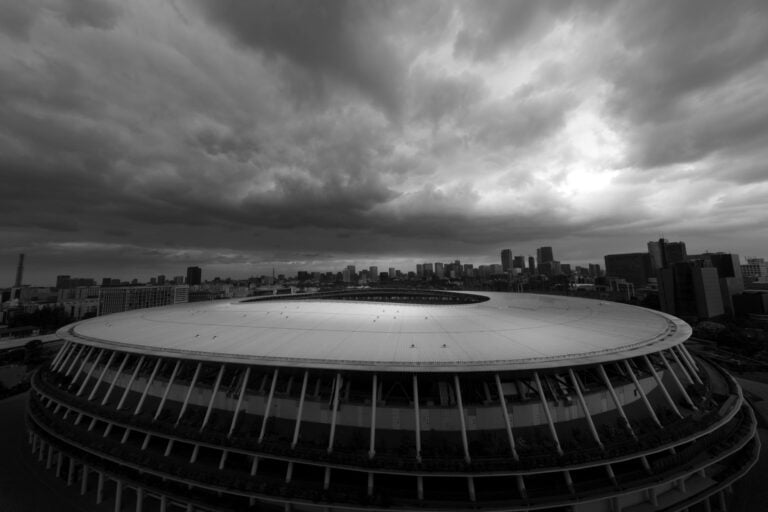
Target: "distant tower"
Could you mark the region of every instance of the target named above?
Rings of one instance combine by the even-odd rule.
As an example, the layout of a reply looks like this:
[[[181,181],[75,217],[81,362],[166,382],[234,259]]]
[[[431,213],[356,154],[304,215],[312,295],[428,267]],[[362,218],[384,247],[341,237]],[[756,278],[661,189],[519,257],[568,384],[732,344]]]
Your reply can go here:
[[[22,252],[19,256],[19,258],[16,275],[14,287],[21,287],[22,283],[24,267],[24,260],[25,256]]]
[[[504,272],[510,271],[512,267],[513,257],[511,249],[503,249],[501,252],[501,260],[502,268]]]
[[[201,276],[201,268],[196,266],[187,268],[186,284],[191,285],[189,286],[199,285],[202,283]]]

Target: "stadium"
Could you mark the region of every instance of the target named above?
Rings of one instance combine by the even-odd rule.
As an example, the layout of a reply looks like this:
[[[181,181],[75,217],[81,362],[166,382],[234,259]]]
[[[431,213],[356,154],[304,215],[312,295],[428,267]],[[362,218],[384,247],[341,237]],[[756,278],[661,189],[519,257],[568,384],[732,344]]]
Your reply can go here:
[[[684,345],[692,331],[685,322],[663,313],[621,304],[566,297],[525,294],[364,289],[330,293],[186,304],[120,313],[74,323],[58,331],[65,343],[48,368],[34,375],[27,418],[30,446],[42,464],[98,503],[113,501],[116,510],[397,510],[578,511],[725,510],[731,485],[750,470],[760,453],[755,417],[735,379],[711,362],[691,354]]]

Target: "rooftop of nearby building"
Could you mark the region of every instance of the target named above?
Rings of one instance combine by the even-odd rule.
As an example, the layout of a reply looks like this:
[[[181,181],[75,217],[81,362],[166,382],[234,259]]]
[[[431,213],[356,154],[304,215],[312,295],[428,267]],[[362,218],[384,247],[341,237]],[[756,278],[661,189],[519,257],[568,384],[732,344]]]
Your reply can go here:
[[[620,304],[568,297],[505,293],[457,293],[378,290],[366,292],[346,292],[329,296],[295,296],[185,304],[120,313],[78,322],[61,329],[58,334],[67,339],[107,346],[119,344],[121,349],[180,357],[271,365],[387,371],[476,371],[528,369],[591,364],[651,353],[681,343],[689,337],[692,329],[684,322],[664,313]]]

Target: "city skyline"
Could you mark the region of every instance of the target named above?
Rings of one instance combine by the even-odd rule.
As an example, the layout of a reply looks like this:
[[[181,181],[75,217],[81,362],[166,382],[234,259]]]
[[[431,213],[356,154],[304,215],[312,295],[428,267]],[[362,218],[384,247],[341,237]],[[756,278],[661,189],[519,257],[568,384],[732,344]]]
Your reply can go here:
[[[539,246],[553,246],[557,260],[576,264],[601,263],[605,254],[642,251],[649,240],[685,240],[690,253],[724,251],[746,256],[765,256],[768,233],[767,105],[768,10],[763,2],[650,4],[646,2],[426,3],[343,4],[339,2],[234,3],[219,1],[180,3],[54,2],[9,2],[0,25],[0,177],[0,286],[12,285],[19,252],[27,255],[25,283],[52,283],[58,273],[92,277],[178,275],[188,266],[201,266],[207,276],[235,277],[313,269],[341,269],[350,264],[408,269],[423,261],[497,262],[502,247],[527,257]]]

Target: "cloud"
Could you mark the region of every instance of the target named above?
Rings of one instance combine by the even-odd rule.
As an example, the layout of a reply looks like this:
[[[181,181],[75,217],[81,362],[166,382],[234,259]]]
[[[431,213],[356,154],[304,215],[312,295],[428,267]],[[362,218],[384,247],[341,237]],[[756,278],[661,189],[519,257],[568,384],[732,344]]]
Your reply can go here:
[[[254,270],[258,262],[346,262],[357,258],[380,262],[446,255],[495,259],[497,249],[514,243],[522,253],[539,245],[563,245],[563,257],[598,258],[631,239],[666,234],[731,244],[738,225],[750,226],[741,243],[752,255],[761,253],[755,232],[768,218],[757,191],[764,191],[768,120],[766,8],[762,2],[711,3],[495,2],[238,2],[205,0],[174,4],[138,0],[130,5],[50,0],[7,4],[0,25],[0,228],[8,254],[26,252],[43,266],[77,265],[91,254],[105,270],[113,260],[128,269],[162,266],[169,275],[189,261]]]

